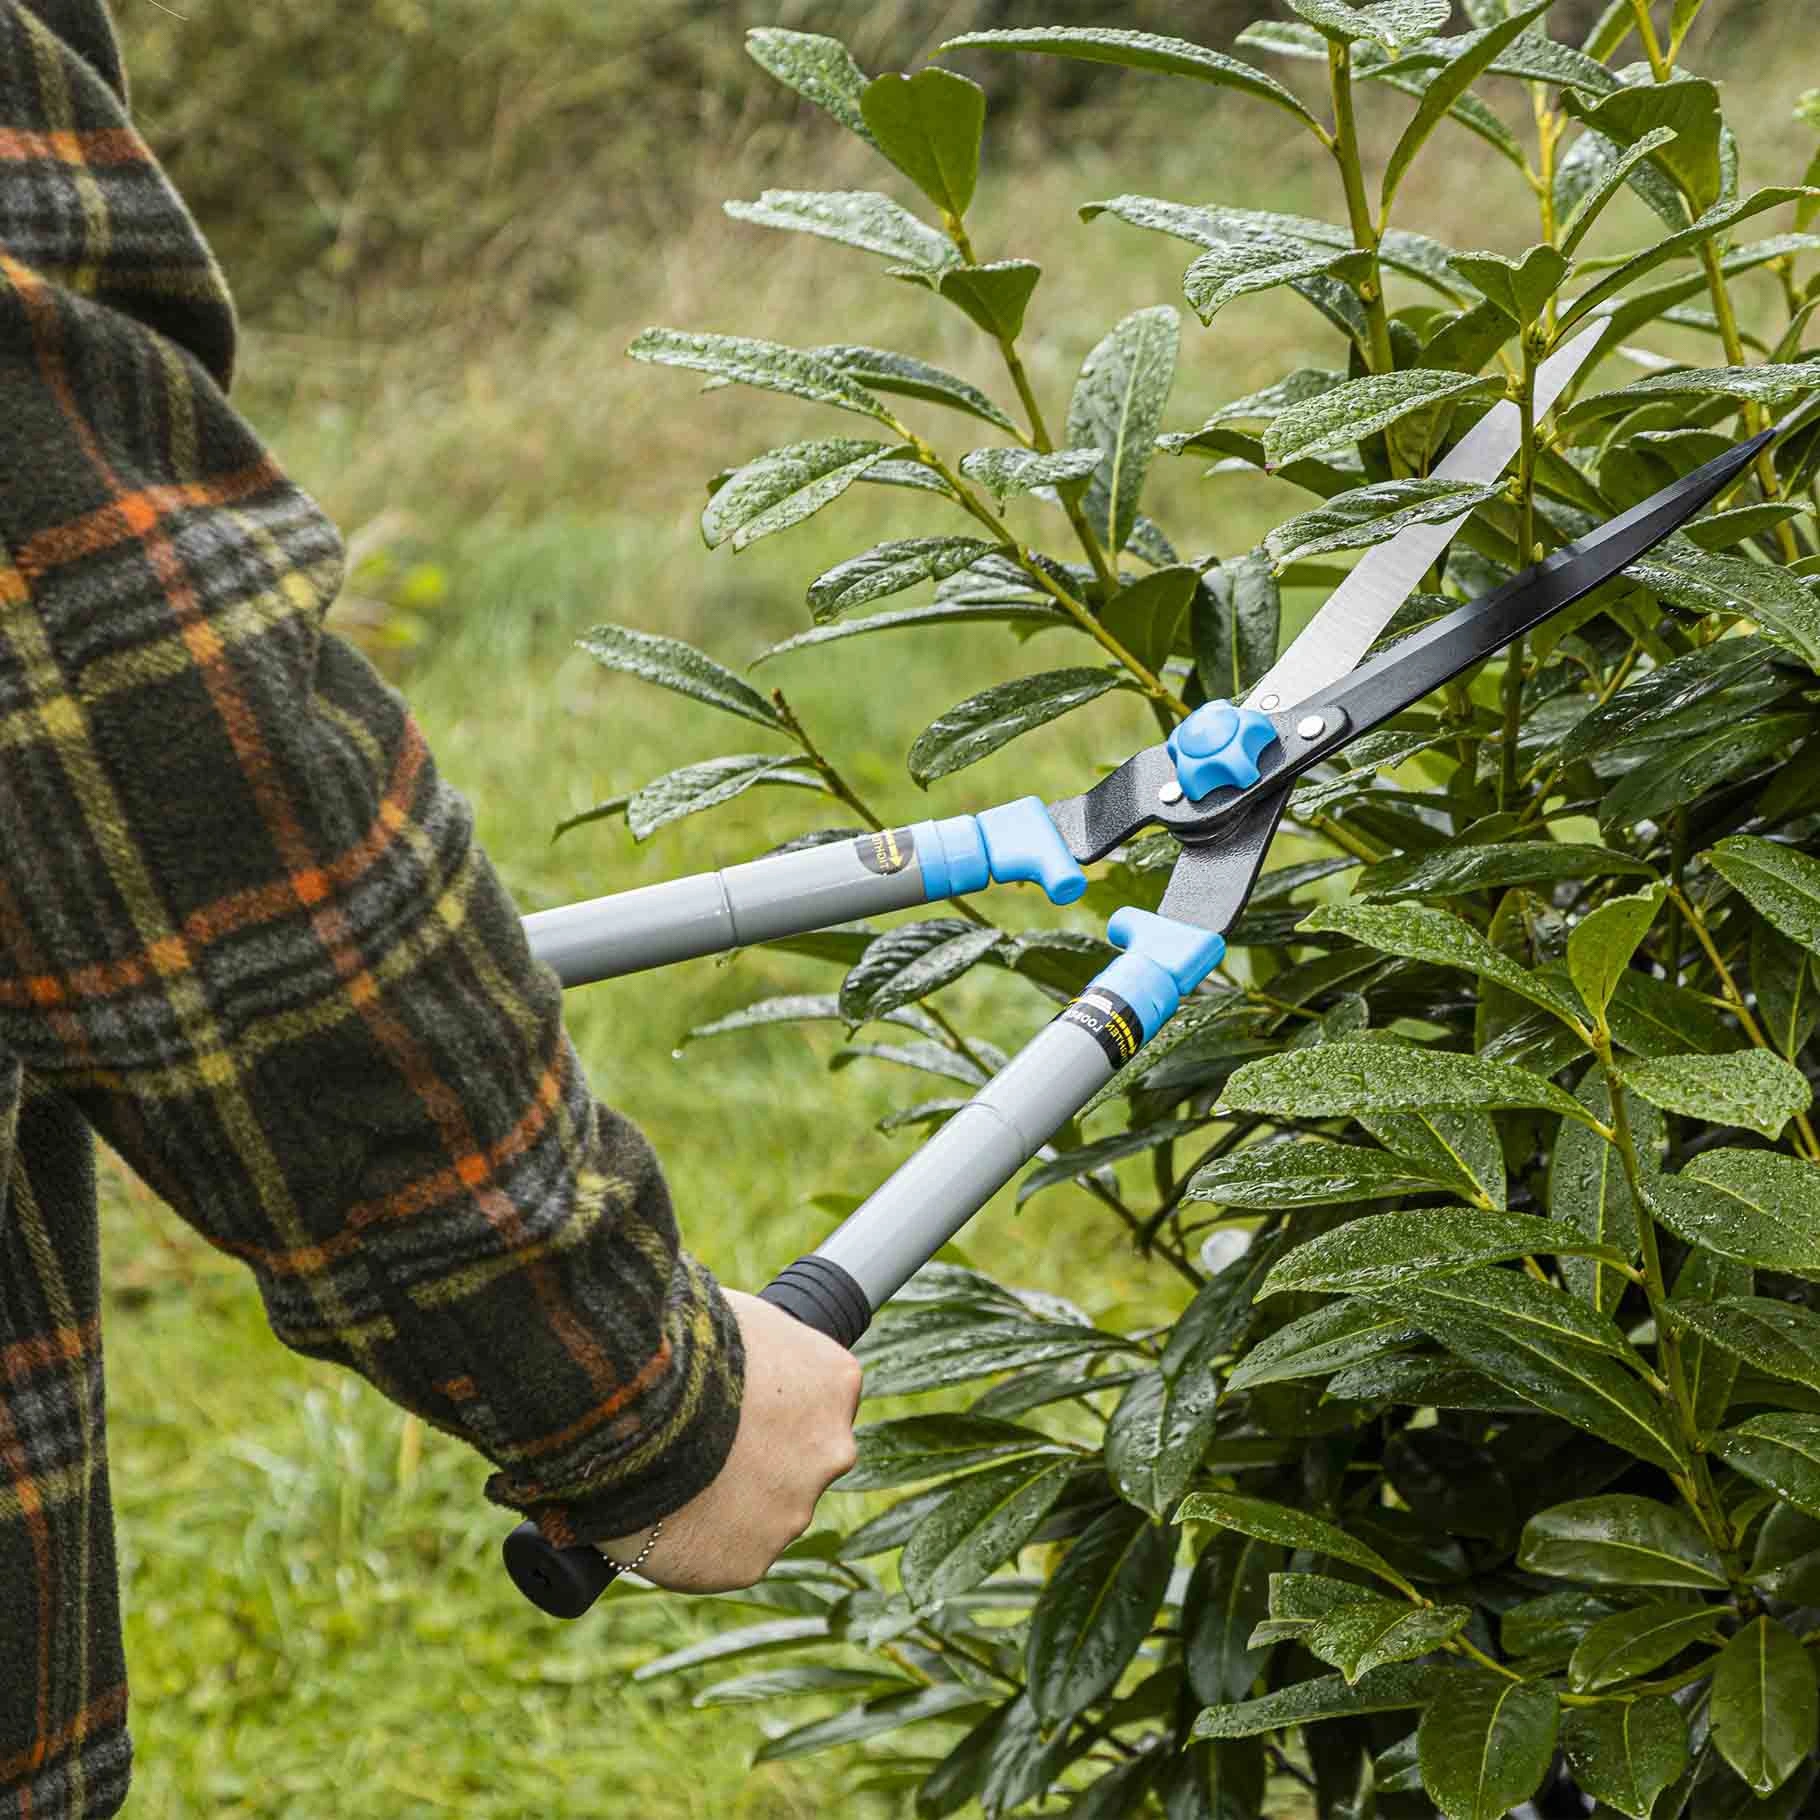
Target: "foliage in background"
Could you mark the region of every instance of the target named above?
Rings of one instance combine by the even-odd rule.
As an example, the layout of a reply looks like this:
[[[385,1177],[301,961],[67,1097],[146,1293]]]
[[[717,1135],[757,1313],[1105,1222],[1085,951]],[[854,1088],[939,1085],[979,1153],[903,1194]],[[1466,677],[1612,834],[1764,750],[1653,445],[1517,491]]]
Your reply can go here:
[[[1228,965],[1044,1155],[1019,1197],[1078,1182],[1181,1287],[1179,1318],[1160,1330],[1103,1329],[1070,1301],[949,1263],[927,1267],[862,1342],[871,1396],[962,1390],[966,1406],[869,1425],[847,1491],[901,1493],[852,1533],[817,1532],[754,1596],[780,1615],[648,1665],[645,1676],[762,1655],[704,1704],[821,1699],[818,1716],[771,1729],[764,1760],[873,1739],[868,1786],[913,1788],[921,1816],[1067,1800],[1081,1820],[1267,1814],[1299,1782],[1323,1814],[1494,1820],[1565,1764],[1608,1813],[1792,1815],[1811,1792],[1820,1719],[1820,1141],[1809,1118],[1820,930],[1820,760],[1813,672],[1820,667],[1819,413],[1798,412],[1747,482],[1621,578],[1297,788],[1279,858],[1234,932]],[[749,35],[752,56],[895,166],[922,210],[876,192],[776,190],[728,208],[737,219],[844,242],[972,320],[1001,352],[1010,391],[1000,401],[904,352],[648,329],[633,354],[847,411],[867,432],[792,442],[714,477],[701,529],[737,551],[872,483],[930,494],[931,532],[861,552],[809,583],[812,629],[765,655],[933,624],[977,624],[982,672],[1002,629],[1081,640],[1059,667],[1013,670],[933,721],[907,759],[925,786],[1114,689],[1141,694],[1165,728],[1200,700],[1241,695],[1275,655],[1282,582],[1339,578],[1329,559],[1467,503],[1423,476],[1496,394],[1523,408],[1524,451],[1387,637],[1469,600],[1818,391],[1816,190],[1748,187],[1714,87],[1680,62],[1700,1],[1616,0],[1582,44],[1548,35],[1549,3],[1289,0],[1227,51],[1115,29],[971,31],[944,51],[1020,50],[1133,67],[1241,92],[1329,152],[1345,224],[1126,194],[1081,209],[1189,242],[1184,294],[1204,323],[1242,294],[1293,291],[1336,331],[1334,364],[1290,373],[1190,430],[1164,429],[1181,317],[1157,303],[1109,327],[1052,430],[1017,352],[1039,266],[967,235],[986,97],[945,67],[869,78],[834,39],[770,28]],[[957,915],[776,943],[843,974],[835,990],[767,999],[697,1035],[810,1019],[849,1026],[836,1067],[873,1059],[930,1083],[891,1126],[939,1124],[1004,1058],[935,996],[983,966],[1064,1002],[1111,954],[1087,933],[1010,934],[961,903]],[[585,643],[599,660],[756,724],[769,744],[675,771],[575,821],[623,814],[637,838],[764,784],[818,794],[870,827],[879,821],[792,708],[677,641],[602,625]],[[1158,453],[1276,475],[1314,497],[1257,548],[1183,556],[1140,507]],[[1466,155],[1534,193],[1537,241],[1517,259],[1444,246],[1390,222],[1400,181],[1417,157]],[[1529,410],[1538,362],[1597,308],[1642,380],[1588,379],[1542,424]],[[1155,906],[1174,850],[1159,834],[1114,857],[1090,902]],[[1374,187],[1360,152],[1355,106],[1390,107],[1398,89],[1417,99]],[[1599,213],[1629,187],[1662,221],[1646,246],[1595,253]],[[1692,368],[1631,348],[1658,323],[1706,335],[1714,357]],[[1781,305],[1771,339],[1740,329],[1733,288],[1753,273]],[[1271,57],[1325,71],[1330,103],[1318,113],[1267,71]],[[932,409],[952,411],[963,452],[937,447]],[[875,606],[929,582],[932,604]]]
[[[893,68],[955,30],[1035,21],[1086,24],[1106,14],[1087,0],[905,0],[887,7],[828,1],[658,0],[624,7],[563,0],[315,0],[307,6],[252,7],[229,0],[115,0],[138,121],[210,235],[249,319],[291,332],[408,335],[431,323],[490,335],[571,304],[597,256],[628,262],[659,240],[708,170],[737,152],[748,169],[767,156],[796,98],[746,81],[738,46],[744,27],[766,24],[841,34],[868,63]],[[1090,73],[1065,65],[985,72],[995,108],[1059,133],[1082,131],[1075,105],[1096,91]],[[1181,9],[1165,0],[1126,0],[1119,21],[1134,29],[1179,30]],[[1235,32],[1248,16],[1242,0],[1197,8],[1202,30]],[[1596,0],[1564,0],[1563,12],[1593,13]]]

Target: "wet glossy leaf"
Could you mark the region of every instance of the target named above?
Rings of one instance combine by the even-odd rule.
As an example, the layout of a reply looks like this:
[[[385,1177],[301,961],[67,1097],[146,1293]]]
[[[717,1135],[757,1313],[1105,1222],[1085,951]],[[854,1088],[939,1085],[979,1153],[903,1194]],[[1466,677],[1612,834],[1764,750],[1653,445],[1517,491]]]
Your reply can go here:
[[[1662,262],[1690,252],[1739,223],[1765,211],[1799,199],[1804,194],[1800,188],[1778,187],[1759,190],[1748,197],[1715,204],[1700,215],[1694,223],[1649,245],[1576,298],[1557,323],[1557,340],[1598,305]]]
[[[1396,1196],[1413,1192],[1463,1192],[1457,1176],[1431,1172],[1379,1150],[1318,1140],[1246,1146],[1202,1167],[1192,1179],[1187,1199],[1254,1208],[1299,1207]]]
[[[771,27],[749,29],[745,41],[748,54],[772,76],[823,109],[857,135],[871,143],[872,135],[861,113],[860,98],[868,80],[843,43],[833,37]]]
[[[811,353],[763,340],[718,334],[692,333],[657,327],[646,329],[629,345],[628,353],[634,358],[651,363],[699,370],[728,383],[742,383],[888,420],[886,409],[868,392],[828,362]]]
[[[1530,1284],[1540,1294],[1527,1298],[1519,1287],[1488,1288],[1504,1272],[1472,1272],[1477,1293],[1459,1294],[1461,1278],[1396,1282],[1373,1291],[1373,1299],[1409,1316],[1466,1364],[1549,1412],[1671,1472],[1688,1470],[1684,1446],[1662,1405],[1629,1370],[1589,1347],[1589,1336],[1604,1336],[1588,1314],[1588,1328],[1578,1329],[1566,1310],[1578,1307],[1567,1296]]]
[[[1430,1107],[1535,1107],[1589,1122],[1590,1115],[1559,1088],[1523,1068],[1389,1040],[1360,1040],[1326,1044],[1248,1063],[1230,1076],[1216,1111],[1261,1111],[1311,1117],[1351,1116],[1362,1110],[1420,1110]]]
[[[1018,737],[1114,690],[1133,686],[1113,670],[1071,668],[1021,677],[995,686],[957,705],[932,723],[914,742],[907,761],[911,776],[922,785],[970,765]]]
[[[1798,1068],[1767,1051],[1752,1049],[1719,1056],[1674,1056],[1626,1063],[1623,1072],[1626,1085],[1661,1108],[1713,1124],[1743,1126],[1772,1139],[1779,1135],[1789,1120],[1809,1107],[1813,1091]]]
[[[1674,137],[1674,128],[1663,126],[1648,131],[1603,165],[1597,177],[1577,199],[1560,226],[1560,245],[1562,252],[1571,258],[1606,206],[1630,178],[1635,169]]]
[[[731,537],[737,552],[764,536],[795,525],[838,497],[870,468],[893,453],[891,445],[843,438],[800,443],[768,452],[736,471],[711,497],[700,521],[704,541],[712,549]]]
[[[1134,1351],[1133,1344],[1121,1336],[1069,1323],[1007,1317],[970,1324],[951,1331],[931,1333],[895,1319],[875,1326],[856,1350],[865,1367],[866,1396],[894,1396],[961,1383],[1005,1371],[1108,1353]]]
[[[971,537],[922,537],[885,542],[826,571],[809,586],[807,600],[816,622],[826,622],[853,608],[929,580],[936,580],[955,574],[993,551],[996,547]]]
[[[1351,1293],[1391,1288],[1415,1273],[1446,1275],[1480,1266],[1566,1250],[1582,1252],[1594,1250],[1576,1235],[1566,1245],[1560,1224],[1533,1215],[1463,1211],[1416,1211],[1365,1216],[1298,1246],[1271,1270],[1259,1292],[1260,1298],[1293,1290]]]
[[[1810,1515],[1820,1516],[1820,1417],[1796,1413],[1771,1413],[1755,1417],[1712,1438],[1711,1450],[1732,1468]]]
[[[1313,1655],[1339,1669],[1348,1684],[1354,1684],[1373,1668],[1414,1659],[1430,1653],[1463,1629],[1471,1617],[1471,1607],[1460,1605],[1413,1607],[1406,1602],[1374,1598],[1340,1608],[1315,1622],[1303,1641]]]
[[[1667,893],[1667,884],[1657,883],[1637,894],[1608,900],[1583,918],[1569,934],[1567,952],[1569,973],[1582,1000],[1596,1015],[1602,1017],[1623,973],[1654,920]]]
[[[883,631],[933,624],[998,623],[1036,627],[1073,623],[1060,611],[1048,605],[1007,602],[995,605],[936,604],[823,625],[767,648],[752,660],[753,667],[783,655],[824,644]]]
[[[1562,1348],[1585,1348],[1633,1363],[1637,1356],[1614,1321],[1558,1289],[1516,1271],[1497,1268],[1476,1268],[1461,1272],[1404,1281],[1372,1293],[1372,1300],[1399,1312],[1416,1324],[1441,1323],[1451,1317],[1469,1320],[1524,1339],[1526,1344],[1560,1354]]]
[[[1404,898],[1462,895],[1472,891],[1579,878],[1650,876],[1650,867],[1631,856],[1592,844],[1531,840],[1482,845],[1467,843],[1445,846],[1426,853],[1402,855],[1365,867],[1355,886],[1356,898],[1380,901]]]
[[[1096,448],[1066,449],[1047,454],[1019,448],[989,448],[972,451],[960,461],[960,472],[966,477],[981,482],[1001,501],[1041,486],[1055,486],[1065,499],[1078,492],[1086,477],[1100,464],[1101,452]]]
[[[860,96],[860,110],[878,148],[942,210],[957,220],[965,214],[974,194],[985,109],[985,91],[964,77],[939,67],[927,67],[910,76],[894,73],[881,75],[868,84]]]
[[[961,938],[982,933],[977,926],[961,918],[949,916],[899,924],[873,938],[848,973],[839,995],[841,1013],[851,1025],[865,1022],[872,1014],[873,1000],[911,964]]]
[[[1292,1549],[1305,1549],[1361,1568],[1413,1595],[1413,1588],[1380,1554],[1333,1524],[1298,1509],[1228,1491],[1196,1492],[1183,1501],[1176,1514],[1176,1522],[1205,1521]]]
[[[1759,1023],[1780,1053],[1791,1060],[1798,1056],[1813,1033],[1820,1009],[1809,951],[1786,936],[1765,919],[1757,919],[1751,931],[1750,977]]]
[[[1028,1695],[1043,1725],[1059,1725],[1110,1690],[1147,1636],[1168,1585],[1177,1542],[1176,1532],[1126,1505],[1102,1516],[1074,1543],[1062,1564],[1051,1576],[1030,1616],[1025,1654]]]
[[[1588,395],[1578,400],[1563,416],[1564,426],[1574,428],[1589,422],[1620,416],[1664,398],[1676,398],[1684,394],[1723,396],[1758,402],[1768,407],[1778,407],[1820,387],[1820,374],[1809,364],[1762,364],[1721,368],[1685,368],[1649,376],[1612,391]]]
[[[790,755],[746,754],[723,757],[684,767],[648,783],[630,797],[626,810],[628,827],[638,841],[670,823],[729,801],[757,785],[787,786],[825,792],[826,784],[817,772],[796,768],[799,762]]]
[[[1424,86],[1420,105],[1388,159],[1381,191],[1380,214],[1388,218],[1394,196],[1420,148],[1441,121],[1499,55],[1553,4],[1553,0],[1538,0],[1466,41],[1444,40],[1446,60]],[[1425,21],[1438,15],[1443,23],[1452,9],[1436,0],[1433,6],[1406,5],[1406,17],[1398,19],[1388,35],[1377,35],[1388,48],[1428,35],[1439,26],[1425,26]],[[1367,7],[1364,14],[1380,13],[1381,8]],[[1307,14],[1318,27],[1322,21]]]
[[[1367,40],[1391,50],[1430,38],[1447,23],[1451,13],[1450,0],[1377,0],[1355,5],[1349,0],[1287,0],[1290,9],[1335,43],[1348,44]]]
[[[1198,572],[1189,565],[1172,565],[1146,574],[1122,589],[1103,607],[1100,617],[1104,628],[1152,672],[1160,672],[1170,655],[1185,642],[1185,625],[1200,579]]]
[[[1069,403],[1066,434],[1070,447],[1098,446],[1103,462],[1089,483],[1082,508],[1108,551],[1123,550],[1137,520],[1139,500],[1175,371],[1180,329],[1177,311],[1167,306],[1155,306],[1126,315],[1090,352],[1083,364]]]
[[[1271,240],[1253,243],[1225,242],[1209,248],[1192,262],[1183,277],[1183,292],[1203,323],[1210,324],[1216,314],[1238,298],[1325,276],[1353,279],[1363,278],[1368,267],[1367,256],[1352,248],[1312,247],[1304,243]]]
[[[1739,1047],[1742,1035],[1706,997],[1633,968],[1622,973],[1606,1013],[1615,1044],[1645,1057],[1687,1053],[1718,1054]],[[1633,1123],[1643,1102],[1633,1099],[1632,1108]]]
[[[1493,391],[1502,381],[1443,371],[1417,369],[1354,379],[1307,402],[1288,407],[1269,424],[1263,439],[1270,468],[1363,441],[1414,412]]]
[[[1820,1724],[1820,1700],[1813,1663],[1794,1635],[1769,1617],[1757,1617],[1734,1636],[1722,1654],[1714,1676],[1710,1709],[1712,1737],[1720,1752],[1760,1799],[1781,1786],[1813,1753]]]
[[[1334,551],[1368,547],[1388,541],[1412,525],[1445,523],[1503,495],[1502,485],[1431,479],[1387,481],[1352,490],[1284,522],[1267,536],[1265,545],[1279,573],[1292,563]]]
[[[1654,1585],[1726,1592],[1728,1584],[1721,1561],[1691,1515],[1679,1507],[1628,1494],[1608,1494],[1564,1503],[1532,1516],[1526,1524],[1517,1557],[1518,1565],[1532,1572],[1603,1584]]]
[[[885,1692],[914,1690],[918,1684],[886,1670],[846,1668],[825,1664],[804,1664],[736,1677],[710,1686],[694,1696],[691,1703],[695,1708],[753,1704],[810,1693],[869,1696]]]
[[[1704,647],[1631,679],[1609,702],[1592,710],[1573,726],[1562,745],[1562,757],[1572,760],[1603,750],[1672,717],[1728,686],[1751,677],[1770,655],[1762,641],[1732,637]]]
[[[958,410],[1009,431],[1014,427],[1011,419],[980,390],[968,382],[912,356],[856,344],[828,344],[809,351],[872,391],[894,393]]]
[[[1414,905],[1387,906],[1346,904],[1319,907],[1299,926],[1306,930],[1340,933],[1386,952],[1474,972],[1576,1024],[1581,1018],[1581,1007],[1557,986],[1519,966],[1462,919],[1440,909]]]
[[[1661,1599],[1600,1620],[1577,1643],[1569,1667],[1569,1682],[1576,1692],[1596,1692],[1643,1675],[1673,1660],[1692,1644],[1711,1639],[1725,1614],[1724,1607]]]
[[[1285,1325],[1249,1349],[1226,1381],[1229,1392],[1262,1384],[1325,1375],[1387,1352],[1419,1337],[1421,1330],[1400,1313],[1358,1297],[1327,1304]]]
[[[1191,604],[1191,626],[1197,677],[1210,699],[1240,701],[1275,661],[1281,621],[1281,592],[1267,555],[1260,550],[1206,571]]]
[[[825,1640],[830,1634],[829,1620],[823,1615],[772,1620],[717,1633],[642,1664],[632,1672],[633,1681],[642,1682],[725,1658],[793,1648],[801,1644]]]
[[[893,267],[889,274],[933,289],[944,299],[955,304],[986,333],[1000,340],[1013,340],[1021,333],[1028,301],[1043,272],[1038,264],[1021,260],[1007,260],[978,265],[950,266],[933,275],[918,267]]]
[[[1416,1708],[1449,1697],[1464,1676],[1440,1665],[1399,1663],[1375,1670],[1350,1687],[1340,1674],[1310,1678],[1261,1697],[1231,1705],[1207,1707],[1194,1721],[1193,1737],[1238,1738],[1333,1718]]]
[[[1648,1820],[1658,1796],[1679,1776],[1688,1759],[1688,1725],[1682,1711],[1666,1696],[1652,1695],[1627,1703],[1615,1702],[1569,1709],[1562,1719],[1561,1741],[1569,1767],[1581,1789],[1624,1814]]]
[[[1465,1198],[1478,1200],[1492,1210],[1503,1210],[1506,1204],[1506,1173],[1503,1152],[1495,1124],[1486,1113],[1472,1110],[1433,1108],[1410,1112],[1360,1112],[1358,1122],[1392,1152],[1417,1162],[1441,1174],[1455,1177],[1468,1189]]]
[[[1165,1820],[1250,1820],[1262,1810],[1269,1768],[1262,1741],[1251,1739],[1194,1742],[1171,1757],[1157,1783]]]
[[[904,1588],[917,1608],[924,1609],[977,1584],[1018,1551],[1040,1524],[1079,1464],[1075,1458],[1038,1456],[988,1468],[964,1478],[930,1511],[908,1540],[901,1561]]]
[[[1199,1367],[1169,1377],[1160,1371],[1142,1375],[1124,1393],[1105,1431],[1106,1472],[1122,1498],[1162,1521],[1197,1469],[1212,1436],[1220,1393],[1219,1381],[1211,1367]]]
[[[822,1719],[814,1720],[763,1742],[754,1754],[754,1762],[779,1761],[889,1733],[905,1725],[985,1705],[988,1699],[963,1683],[941,1682],[906,1692],[888,1694]]]
[[[1626,578],[1648,587],[1664,600],[1695,612],[1743,615],[1758,622],[1769,638],[1797,655],[1812,668],[1820,671],[1820,600],[1789,572],[1770,564],[1698,549],[1688,544],[1672,543],[1661,546],[1624,570]]]
[[[730,672],[684,641],[614,625],[595,625],[575,643],[603,667],[626,673],[775,730],[784,725],[772,703]]]
[[[1648,134],[1666,126],[1676,135],[1656,151],[1653,157],[1688,197],[1695,210],[1708,209],[1719,200],[1721,188],[1719,145],[1721,122],[1718,93],[1713,84],[1693,78],[1662,84],[1620,89],[1590,105],[1570,90],[1563,96],[1563,106],[1587,127],[1622,146],[1632,145]]]
[[[1314,118],[1296,96],[1258,69],[1196,44],[1175,38],[1119,29],[1042,27],[1028,29],[970,32],[948,40],[940,48],[1006,49],[1036,52],[1184,76],[1243,91],[1276,104],[1308,122]]]
[[[1652,1211],[1663,1224],[1685,1241],[1751,1264],[1810,1277],[1820,1277],[1820,1182],[1812,1165],[1769,1151],[1726,1149],[1703,1153],[1678,1175],[1649,1178],[1645,1184]]]
[[[869,191],[823,192],[767,189],[756,202],[726,201],[722,208],[732,218],[754,224],[813,234],[905,263],[936,269],[958,262],[961,256],[950,240],[885,195]]]
[[[854,1430],[858,1457],[855,1466],[828,1488],[833,1491],[854,1492],[898,1487],[958,1471],[1009,1455],[1056,1450],[1057,1444],[1041,1432],[969,1414],[937,1414],[864,1425]]]
[[[1708,1344],[1698,1331],[1681,1326],[1680,1337],[1682,1373],[1690,1401],[1694,1426],[1700,1433],[1710,1433],[1724,1419],[1740,1369],[1740,1360],[1727,1349]],[[1683,1312],[1729,1298],[1748,1297],[1756,1282],[1751,1266],[1698,1247],[1692,1247],[1674,1279],[1668,1308]],[[1667,1319],[1672,1327],[1676,1318],[1670,1314]]]
[[[1267,1659],[1267,1649],[1249,1647],[1250,1633],[1267,1612],[1271,1577],[1285,1558],[1280,1546],[1234,1531],[1223,1531],[1210,1539],[1202,1551],[1190,1579],[1183,1606],[1183,1656],[1194,1695],[1206,1705],[1245,1698]]]
[[[1810,717],[1799,712],[1758,716],[1682,742],[1654,762],[1647,762],[1626,774],[1606,796],[1599,809],[1600,823],[1608,830],[1661,819],[1680,806],[1696,799],[1716,784],[1759,765],[1785,749],[1810,729]]]
[[[1820,954],[1820,860],[1783,844],[1752,835],[1734,835],[1722,840],[1711,850],[1710,862],[1778,931],[1816,954]]]
[[[1728,1296],[1718,1300],[1671,1301],[1665,1306],[1671,1323],[1712,1345],[1724,1348],[1767,1374],[1820,1389],[1820,1316],[1808,1309],[1764,1296]]]
[[[1423,1786],[1448,1820],[1502,1820],[1510,1809],[1533,1793],[1545,1776],[1554,1753],[1560,1708],[1554,1691],[1544,1684],[1465,1674],[1425,1710],[1417,1735]]]

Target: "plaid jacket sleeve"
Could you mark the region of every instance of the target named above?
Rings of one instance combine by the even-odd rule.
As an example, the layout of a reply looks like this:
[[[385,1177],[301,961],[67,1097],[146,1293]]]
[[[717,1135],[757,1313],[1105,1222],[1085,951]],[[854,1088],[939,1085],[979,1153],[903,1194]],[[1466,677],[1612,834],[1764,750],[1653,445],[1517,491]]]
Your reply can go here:
[[[710,1274],[684,1251],[655,1159],[632,1125],[594,1100],[563,1025],[556,976],[531,958],[512,902],[472,837],[469,806],[439,773],[401,696],[322,621],[344,575],[338,535],[226,402],[234,349],[233,309],[211,254],[128,118],[110,27],[98,0],[0,0],[0,1056],[73,1105],[181,1215],[254,1271],[274,1330],[290,1347],[346,1366],[492,1460],[491,1498],[535,1513],[556,1541],[626,1532],[680,1505],[715,1476],[733,1439],[743,1367],[736,1323]]]

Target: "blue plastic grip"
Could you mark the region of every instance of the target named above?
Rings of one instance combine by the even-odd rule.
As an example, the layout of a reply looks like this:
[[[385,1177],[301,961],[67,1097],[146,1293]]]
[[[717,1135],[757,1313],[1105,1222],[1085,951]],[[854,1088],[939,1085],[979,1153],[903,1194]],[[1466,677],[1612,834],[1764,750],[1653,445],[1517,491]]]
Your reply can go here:
[[[963,816],[939,821],[928,821],[914,825],[911,830],[922,875],[926,903],[982,889],[991,879],[986,847],[975,817]]]
[[[1176,1010],[1183,996],[1194,990],[1223,958],[1226,945],[1221,935],[1129,907],[1117,911],[1108,924],[1108,940],[1127,951],[1097,976],[1093,984],[1121,994],[1137,1011],[1147,1043]]]
[[[928,903],[979,890],[991,882],[1035,882],[1057,906],[1074,902],[1087,890],[1087,876],[1074,858],[1039,797],[1033,795],[982,813],[916,824],[911,828]]]
[[[1178,780],[1187,799],[1198,802],[1220,787],[1246,787],[1259,780],[1258,756],[1278,737],[1275,726],[1266,714],[1222,701],[1204,704],[1180,723],[1165,744],[1175,762]]]
[[[1034,795],[984,811],[976,818],[995,882],[1025,881],[1039,884],[1053,904],[1074,903],[1087,889],[1087,876],[1074,858],[1039,797]]]

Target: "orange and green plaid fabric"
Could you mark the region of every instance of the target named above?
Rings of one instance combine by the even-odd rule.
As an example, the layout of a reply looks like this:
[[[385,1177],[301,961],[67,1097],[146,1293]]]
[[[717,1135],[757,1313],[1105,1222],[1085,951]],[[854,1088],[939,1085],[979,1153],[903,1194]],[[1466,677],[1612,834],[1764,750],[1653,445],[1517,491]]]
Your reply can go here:
[[[344,1365],[491,1460],[490,1498],[536,1515],[557,1542],[628,1532],[679,1506],[714,1477],[731,1445],[744,1369],[736,1325],[710,1274],[682,1250],[662,1179],[639,1133],[593,1098],[564,1029],[556,975],[531,959],[514,906],[472,838],[468,803],[441,778],[400,695],[322,622],[344,576],[337,532],[225,401],[236,344],[233,305],[206,245],[129,119],[116,45],[101,0],[0,1],[0,1820],[111,1815],[124,1800],[130,1753],[104,1437],[93,1134],[99,1132],[182,1217],[253,1270],[277,1337],[301,1352]]]

